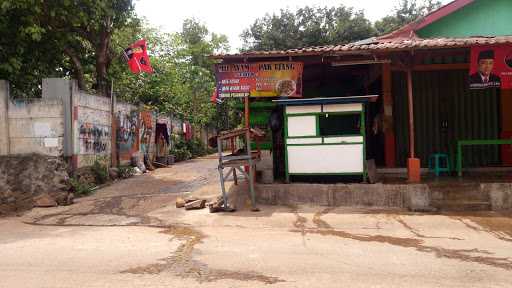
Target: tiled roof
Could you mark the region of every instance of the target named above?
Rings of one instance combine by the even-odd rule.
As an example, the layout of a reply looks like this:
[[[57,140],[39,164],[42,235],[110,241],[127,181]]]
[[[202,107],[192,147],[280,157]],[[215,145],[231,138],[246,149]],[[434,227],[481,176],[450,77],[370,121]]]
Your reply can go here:
[[[310,47],[298,49],[267,51],[253,51],[234,54],[223,54],[211,56],[213,58],[219,59],[228,58],[263,57],[276,57],[318,55],[331,55],[358,54],[365,51],[375,52],[394,51],[417,49],[450,48],[465,47],[469,47],[477,45],[488,45],[512,43],[512,36],[500,36],[496,37],[479,37],[457,38],[434,38],[430,39],[414,38],[400,38],[386,39],[372,38],[356,42],[343,45],[333,45]]]

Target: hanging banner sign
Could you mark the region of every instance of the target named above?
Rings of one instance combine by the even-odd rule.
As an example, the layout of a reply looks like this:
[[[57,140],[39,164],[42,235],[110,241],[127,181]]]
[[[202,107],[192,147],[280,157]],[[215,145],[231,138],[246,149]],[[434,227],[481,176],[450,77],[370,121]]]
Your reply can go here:
[[[512,45],[496,45],[494,46],[484,46],[472,47],[471,52],[471,64],[469,81],[470,89],[484,89],[491,88],[512,89]]]
[[[219,64],[215,65],[217,98],[244,97],[302,97],[302,83],[303,63],[299,62],[264,62],[260,63],[224,64]]]

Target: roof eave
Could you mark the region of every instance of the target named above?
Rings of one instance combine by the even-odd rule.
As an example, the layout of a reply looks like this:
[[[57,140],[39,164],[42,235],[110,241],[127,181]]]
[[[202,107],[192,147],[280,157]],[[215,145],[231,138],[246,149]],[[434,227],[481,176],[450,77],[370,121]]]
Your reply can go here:
[[[451,14],[470,4],[476,0],[455,0],[426,15],[410,23],[403,26],[396,30],[384,35],[377,38],[380,39],[388,39],[400,37],[417,37],[416,32],[421,29]]]

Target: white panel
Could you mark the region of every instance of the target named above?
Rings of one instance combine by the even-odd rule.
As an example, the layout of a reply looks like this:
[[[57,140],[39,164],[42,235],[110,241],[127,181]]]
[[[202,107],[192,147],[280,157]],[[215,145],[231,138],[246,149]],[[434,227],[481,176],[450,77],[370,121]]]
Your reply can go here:
[[[324,143],[362,143],[363,141],[363,136],[347,136],[345,137],[325,137],[324,139]]]
[[[359,145],[328,145],[306,146],[288,146],[288,163],[289,173],[293,174],[308,173],[361,173],[364,171],[363,158],[363,144]]]
[[[44,146],[49,148],[58,147],[59,145],[59,138],[44,138]]]
[[[297,138],[293,139],[287,139],[287,144],[321,144],[322,142],[322,138]]]
[[[320,113],[321,111],[321,105],[306,105],[304,106],[286,106],[286,113],[288,114],[292,114],[311,113]]]
[[[294,116],[292,117],[288,117],[288,136],[294,137],[301,136],[316,136],[316,116]]]
[[[343,112],[358,111],[362,111],[362,107],[363,107],[361,103],[353,103],[349,104],[334,104],[324,105],[324,112]]]

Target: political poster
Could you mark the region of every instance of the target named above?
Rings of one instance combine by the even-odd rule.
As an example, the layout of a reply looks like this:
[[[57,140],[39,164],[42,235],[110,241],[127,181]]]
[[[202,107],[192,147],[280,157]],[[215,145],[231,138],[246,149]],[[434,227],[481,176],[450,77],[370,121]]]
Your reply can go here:
[[[496,45],[492,46],[476,46],[471,48],[471,63],[469,81],[470,89],[486,89],[491,88],[512,89],[512,45]]]

